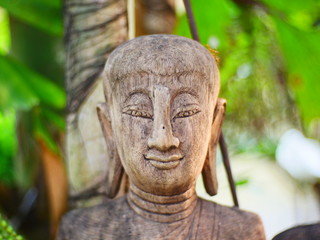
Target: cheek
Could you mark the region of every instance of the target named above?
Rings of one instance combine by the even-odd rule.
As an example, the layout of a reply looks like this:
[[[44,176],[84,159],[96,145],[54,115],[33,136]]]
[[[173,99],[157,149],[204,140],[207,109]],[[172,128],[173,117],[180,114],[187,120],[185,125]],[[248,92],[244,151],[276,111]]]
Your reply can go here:
[[[186,118],[178,118],[172,120],[172,129],[173,135],[179,139],[180,143],[185,143],[188,135],[191,129],[190,130],[190,125]]]
[[[143,169],[145,164],[143,154],[145,154],[148,148],[147,145],[147,141],[149,137],[151,132],[152,120],[140,118],[133,117],[126,115],[122,115],[119,120],[117,135],[118,142],[117,143],[118,151],[123,165],[126,171],[130,178],[135,178],[141,174],[141,169]]]
[[[140,149],[143,148],[147,147],[147,141],[150,136],[152,127],[152,120],[144,118],[132,117],[127,115],[123,115],[121,119],[121,130],[120,134],[122,134],[126,143],[124,146],[125,149],[132,148]]]
[[[194,116],[187,118],[177,118],[172,121],[172,125],[173,135],[179,139],[181,144],[182,144],[183,148],[190,149],[198,151],[200,150],[202,146],[207,144],[210,133],[210,125],[208,119],[206,115],[200,113]]]

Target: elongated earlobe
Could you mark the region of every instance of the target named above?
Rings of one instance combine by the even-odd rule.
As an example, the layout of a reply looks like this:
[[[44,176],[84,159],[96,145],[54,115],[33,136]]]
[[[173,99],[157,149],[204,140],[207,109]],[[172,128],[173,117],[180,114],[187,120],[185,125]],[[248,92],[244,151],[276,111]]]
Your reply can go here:
[[[211,136],[209,144],[208,149],[207,155],[205,160],[204,165],[202,172],[203,180],[206,191],[209,195],[213,196],[217,194],[218,185],[217,181],[216,172],[216,150],[218,143],[221,131],[225,110],[226,104],[226,100],[224,99],[218,99],[214,113],[213,121],[211,131]]]
[[[123,176],[124,172],[123,166],[122,166],[119,155],[117,151],[115,143],[114,143],[111,123],[108,107],[106,103],[101,103],[97,105],[97,112],[98,116],[102,129],[104,137],[105,138],[109,154],[107,162],[107,167],[108,167],[106,179],[106,193],[109,198],[115,198],[121,186],[121,180]]]

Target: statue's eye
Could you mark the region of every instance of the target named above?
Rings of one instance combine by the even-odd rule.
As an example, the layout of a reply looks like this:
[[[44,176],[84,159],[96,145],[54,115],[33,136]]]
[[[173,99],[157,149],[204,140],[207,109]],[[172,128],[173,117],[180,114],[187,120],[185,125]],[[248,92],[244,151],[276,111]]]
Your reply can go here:
[[[153,116],[148,111],[141,109],[132,109],[128,108],[130,109],[124,109],[123,113],[128,115],[136,117],[147,118],[152,119]]]
[[[193,109],[189,110],[183,110],[178,112],[174,117],[175,118],[184,118],[192,116],[200,112],[200,110],[198,109]]]

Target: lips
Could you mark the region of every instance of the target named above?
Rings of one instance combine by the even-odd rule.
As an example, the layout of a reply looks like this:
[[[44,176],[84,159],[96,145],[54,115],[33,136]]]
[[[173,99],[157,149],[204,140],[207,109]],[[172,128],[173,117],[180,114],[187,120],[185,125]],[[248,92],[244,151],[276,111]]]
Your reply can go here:
[[[144,159],[150,162],[153,166],[161,170],[167,170],[172,169],[178,166],[179,162],[183,159],[183,156],[181,154],[161,155],[149,153],[143,156],[146,158]]]

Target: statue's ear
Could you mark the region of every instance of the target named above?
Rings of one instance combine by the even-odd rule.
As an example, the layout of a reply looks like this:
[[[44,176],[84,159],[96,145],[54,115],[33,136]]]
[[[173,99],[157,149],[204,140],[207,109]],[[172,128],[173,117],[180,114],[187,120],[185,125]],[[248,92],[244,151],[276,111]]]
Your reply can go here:
[[[205,188],[207,193],[212,196],[217,194],[218,185],[217,181],[216,170],[216,150],[218,143],[221,131],[222,124],[223,122],[226,105],[226,100],[224,99],[220,99],[220,97],[217,101],[216,107],[214,112],[213,121],[211,129],[211,136],[208,148],[208,150],[204,165],[202,172],[203,180]]]
[[[107,168],[106,185],[106,193],[108,197],[113,198],[117,195],[121,184],[121,181],[124,171],[113,137],[112,124],[110,118],[109,111],[108,107],[106,103],[99,103],[97,106],[97,112],[98,116],[102,129],[103,134],[107,145],[108,155],[107,164],[108,170]]]

